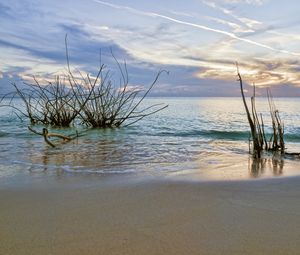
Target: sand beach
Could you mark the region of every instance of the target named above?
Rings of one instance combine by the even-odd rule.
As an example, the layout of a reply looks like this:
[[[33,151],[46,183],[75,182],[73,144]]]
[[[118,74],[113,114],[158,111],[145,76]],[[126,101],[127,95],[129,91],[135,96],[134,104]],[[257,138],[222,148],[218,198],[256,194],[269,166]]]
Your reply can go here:
[[[172,179],[123,181],[113,180],[99,182],[86,180],[85,184],[73,182],[50,182],[42,181],[38,184],[13,187],[2,186],[0,193],[1,208],[0,213],[0,254],[31,254],[105,254],[109,255],[118,254],[138,255],[149,254],[208,254],[300,254],[300,179],[295,177],[273,179],[240,181],[207,181],[197,182]]]

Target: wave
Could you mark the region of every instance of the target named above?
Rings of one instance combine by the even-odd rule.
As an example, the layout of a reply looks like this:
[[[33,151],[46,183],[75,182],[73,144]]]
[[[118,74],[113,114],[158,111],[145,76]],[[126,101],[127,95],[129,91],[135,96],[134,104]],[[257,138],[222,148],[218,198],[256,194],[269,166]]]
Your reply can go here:
[[[8,133],[0,130],[0,137],[4,137],[8,135]]]
[[[186,137],[201,137],[210,139],[214,139],[235,140],[240,140],[245,138],[248,139],[249,137],[249,132],[245,131],[230,131],[210,130],[191,130],[189,131],[166,132],[161,132],[156,135],[161,136],[165,136]]]
[[[201,138],[217,140],[230,140],[234,141],[245,140],[249,140],[251,133],[248,131],[238,131],[206,130],[192,130],[188,131],[175,131],[173,132],[169,131],[165,131],[155,134],[157,136],[163,136],[184,137],[190,137]],[[288,142],[300,142],[300,133],[288,133],[284,134],[284,139]],[[270,133],[266,133],[267,141],[270,137],[271,139],[272,134]]]
[[[287,133],[289,134],[284,134],[284,137],[285,141],[290,142],[300,142],[300,136],[299,132],[298,134]]]
[[[127,169],[121,168],[117,169],[119,168],[110,167],[112,168],[107,167],[100,169],[96,167],[78,166],[64,165],[48,164],[34,163],[23,161],[14,160],[12,163],[13,165],[18,166],[26,167],[29,172],[34,173],[41,173],[46,171],[49,172],[56,173],[57,171],[74,174],[99,174],[103,175],[116,174],[130,174],[139,172],[140,173],[142,171],[135,169],[131,168]]]
[[[100,174],[104,175],[113,174],[128,174],[137,173],[137,170],[131,169],[121,169],[123,170],[109,169],[102,170],[96,169],[75,169],[71,167],[67,166],[65,166],[64,168],[63,166],[63,171],[67,173],[78,174]]]

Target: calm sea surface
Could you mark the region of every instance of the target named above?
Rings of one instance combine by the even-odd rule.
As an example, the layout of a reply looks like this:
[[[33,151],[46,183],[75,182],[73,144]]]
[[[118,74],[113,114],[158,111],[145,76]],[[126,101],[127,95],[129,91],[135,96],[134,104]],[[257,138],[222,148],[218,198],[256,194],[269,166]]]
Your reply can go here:
[[[126,175],[164,176],[189,177],[199,179],[237,179],[300,175],[300,160],[289,158],[283,159],[278,156],[266,155],[262,161],[253,161],[248,152],[249,129],[241,98],[150,98],[145,100],[144,106],[159,103],[169,104],[168,108],[133,125],[125,128],[100,130],[96,129],[85,130],[81,127],[66,129],[52,129],[53,132],[68,134],[73,134],[77,131],[82,132],[82,136],[69,143],[59,145],[55,148],[49,147],[44,141],[42,137],[32,133],[27,128],[28,122],[22,122],[13,114],[11,109],[0,107],[0,178],[4,179],[26,176],[44,178],[50,176],[91,175],[101,176]],[[275,98],[275,103],[280,112],[281,119],[284,121],[286,146],[288,151],[300,152],[300,99],[296,98]],[[267,127],[267,132],[271,132],[267,100],[260,97],[257,101],[257,110],[263,114]],[[35,126],[35,130],[41,130],[43,126]]]

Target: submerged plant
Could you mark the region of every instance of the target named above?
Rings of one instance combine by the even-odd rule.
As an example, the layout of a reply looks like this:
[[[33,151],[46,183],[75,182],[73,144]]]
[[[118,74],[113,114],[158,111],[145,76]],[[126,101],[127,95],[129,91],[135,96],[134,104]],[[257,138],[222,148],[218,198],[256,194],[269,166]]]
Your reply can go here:
[[[140,96],[141,90],[139,89],[128,89],[128,84],[126,83],[124,87],[114,88],[109,81],[103,83],[93,91],[93,100],[89,100],[85,105],[81,107],[82,110],[80,116],[82,122],[89,126],[105,128],[110,127],[118,127],[122,125],[127,121],[126,126],[130,125],[140,120],[145,117],[155,113],[167,107],[167,105],[159,104],[152,105],[149,107],[139,110],[139,106],[155,84],[161,72],[159,72],[156,77],[155,80],[142,96]]]
[[[20,118],[24,117],[29,119],[31,124],[41,124],[62,127],[69,127],[78,114],[75,101],[73,100],[74,96],[68,88],[66,87],[65,82],[61,77],[57,76],[54,82],[49,82],[45,85],[43,85],[34,77],[34,84],[24,83],[26,89],[20,89],[14,82],[12,85],[16,91],[6,95],[5,97],[12,97],[12,99],[16,97],[20,98],[25,106],[25,108],[13,106],[13,102],[11,99],[9,106],[13,107]]]
[[[155,104],[141,109],[141,104],[158,80],[159,76],[165,71],[159,71],[151,85],[143,93],[143,90],[130,87],[126,63],[122,66],[112,53],[111,54],[117,65],[121,77],[119,84],[115,84],[112,73],[104,64],[100,65],[97,73],[94,77],[88,74],[84,75],[82,71],[71,71],[66,37],[65,41],[68,70],[66,74],[55,77],[54,82],[49,82],[45,85],[41,83],[33,76],[34,83],[24,83],[26,88],[22,89],[15,83],[11,83],[15,91],[6,95],[2,98],[10,98],[9,103],[5,105],[13,108],[15,113],[21,118],[28,118],[31,124],[41,124],[59,127],[69,127],[77,120],[81,123],[89,127],[98,128],[111,128],[130,125],[138,121],[167,107],[165,104]],[[13,104],[13,98],[19,97],[26,107],[21,107]]]

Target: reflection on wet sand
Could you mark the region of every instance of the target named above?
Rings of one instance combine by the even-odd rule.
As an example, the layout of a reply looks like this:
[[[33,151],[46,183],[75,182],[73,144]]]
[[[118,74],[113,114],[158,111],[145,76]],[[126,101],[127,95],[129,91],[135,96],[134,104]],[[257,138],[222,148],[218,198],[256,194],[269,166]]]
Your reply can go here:
[[[49,170],[55,170],[59,176],[67,168],[76,170],[101,169],[109,168],[115,165],[121,166],[126,162],[130,161],[130,157],[132,154],[132,148],[127,144],[122,144],[118,141],[110,140],[105,140],[92,143],[86,141],[80,144],[75,147],[71,144],[62,148],[55,148],[55,149],[46,147],[38,152],[30,153],[28,156],[31,163],[30,172],[36,172],[38,167],[39,172],[45,172]]]
[[[98,174],[112,174],[140,172],[145,173],[154,169],[160,169],[161,172],[169,172],[173,174],[177,172],[180,174],[187,172],[187,165],[191,166],[191,162],[193,162],[193,155],[189,158],[180,149],[180,144],[175,146],[172,150],[163,143],[157,145],[153,143],[148,145],[140,141],[134,141],[125,138],[117,139],[103,137],[97,141],[93,139],[89,139],[76,142],[76,147],[72,142],[62,147],[50,148],[42,145],[38,151],[36,146],[32,146],[26,156],[27,168],[31,174],[42,173],[46,175],[53,174],[57,176],[61,176],[65,173]],[[242,149],[240,153],[206,152],[201,153],[199,161],[194,161],[195,165],[188,170],[201,173],[201,178],[218,179],[234,179],[261,178],[275,176],[289,175],[297,170],[288,159],[279,154],[269,154],[260,159],[255,159],[246,155]],[[174,172],[174,166],[178,167]],[[189,163],[184,163],[188,160]]]
[[[266,172],[270,172],[275,176],[279,176],[283,174],[284,160],[282,156],[280,155],[275,154],[271,157],[261,158],[257,158],[249,157],[248,166],[249,171],[249,175],[253,178],[257,178],[262,176],[266,174]]]
[[[65,145],[52,148],[42,143],[40,147],[34,146],[26,156],[25,162],[29,162],[31,169],[29,169],[30,173],[52,171],[52,173],[61,174],[62,172],[91,173],[99,173],[103,174],[136,172],[147,172],[149,168],[156,169],[159,167],[162,169],[168,165],[176,166],[179,163],[192,161],[197,152],[191,146],[190,151],[182,147],[181,143],[172,143],[168,140],[162,140],[159,138],[146,141],[144,137],[121,136],[110,136],[105,133],[101,133],[101,136],[92,136],[87,139],[83,139],[76,141],[72,141]],[[170,171],[174,169],[170,167]]]

